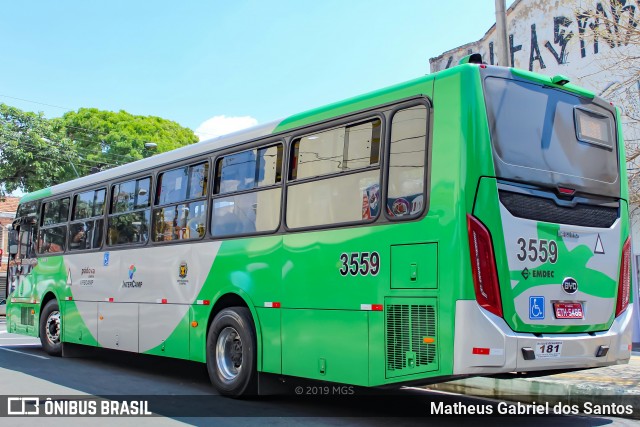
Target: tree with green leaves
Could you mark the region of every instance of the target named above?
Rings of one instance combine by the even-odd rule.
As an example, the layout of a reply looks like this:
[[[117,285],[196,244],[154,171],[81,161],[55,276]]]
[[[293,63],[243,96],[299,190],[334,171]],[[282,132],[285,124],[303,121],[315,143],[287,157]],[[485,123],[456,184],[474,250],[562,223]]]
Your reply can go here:
[[[0,197],[17,189],[25,191],[32,191],[70,179],[76,176],[71,162],[76,156],[72,141],[66,137],[60,120],[47,120],[42,113],[25,112],[17,108],[0,103],[0,184]]]
[[[157,117],[133,115],[122,110],[118,112],[104,111],[93,108],[82,108],[75,112],[69,112],[63,115],[61,120],[67,136],[72,141],[81,162],[81,174],[88,174],[92,167],[106,169],[153,155],[153,154],[172,150],[199,141],[192,130],[183,127],[175,122]],[[148,148],[151,144],[155,148]]]
[[[192,131],[172,121],[152,116],[136,116],[123,111],[116,112],[104,111],[92,108],[82,108],[75,112],[67,112],[62,118],[46,119],[42,113],[28,112],[0,103],[0,197],[17,189],[28,192],[56,184],[100,170],[107,169],[197,142],[198,139]]]

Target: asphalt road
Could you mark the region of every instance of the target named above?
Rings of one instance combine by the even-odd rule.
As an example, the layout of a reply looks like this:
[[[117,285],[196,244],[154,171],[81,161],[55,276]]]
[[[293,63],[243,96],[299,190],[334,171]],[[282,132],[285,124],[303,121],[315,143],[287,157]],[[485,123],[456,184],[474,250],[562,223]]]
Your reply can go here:
[[[522,417],[488,416],[444,416],[432,414],[432,402],[442,402],[446,406],[484,407],[488,405],[497,405],[495,401],[412,388],[403,389],[396,392],[354,388],[335,388],[322,383],[298,383],[296,379],[290,379],[289,388],[302,387],[304,397],[289,395],[268,396],[247,400],[234,400],[218,396],[210,385],[205,366],[197,363],[120,352],[101,350],[80,358],[58,358],[48,356],[41,348],[38,340],[7,333],[5,320],[0,318],[0,396],[40,396],[59,401],[62,394],[72,399],[86,400],[96,396],[114,400],[135,401],[148,401],[156,417],[83,418],[55,417],[40,418],[10,417],[11,426],[40,425],[46,420],[46,426],[95,425],[113,425],[114,421],[120,426],[167,425],[268,425],[296,426],[301,424],[317,426],[354,425],[447,425],[456,426],[470,421],[481,424],[539,426],[542,421],[546,425],[589,426],[614,425],[637,425],[634,421],[618,418],[567,416]]]

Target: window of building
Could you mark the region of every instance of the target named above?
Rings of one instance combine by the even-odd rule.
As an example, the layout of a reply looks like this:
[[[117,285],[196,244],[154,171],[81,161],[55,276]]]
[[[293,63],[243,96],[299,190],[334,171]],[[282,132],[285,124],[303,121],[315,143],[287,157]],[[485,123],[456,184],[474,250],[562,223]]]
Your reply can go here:
[[[381,130],[381,121],[377,119],[367,122],[316,133],[294,140],[291,162],[291,182],[287,189],[287,227],[297,228],[370,221],[378,216],[380,209],[380,180],[379,161]],[[295,181],[315,177],[323,178],[296,183]]]
[[[71,217],[72,221],[69,226],[69,250],[86,250],[99,248],[102,243],[103,230],[104,218],[103,220],[106,195],[106,189],[101,189],[88,191],[75,195]]]
[[[386,204],[386,211],[390,219],[410,219],[421,215],[425,207],[425,185],[428,114],[427,106],[419,105],[401,110],[395,113],[392,120],[389,165],[389,174]]]
[[[261,233],[273,231],[278,227],[280,220],[281,189],[280,184],[282,180],[282,159],[283,149],[281,143],[264,148],[249,150],[223,157],[217,161],[216,170],[215,196],[213,200],[212,225],[212,236],[222,236]]]
[[[208,162],[169,170],[159,175],[156,199],[156,204],[165,206],[153,209],[153,226],[152,239],[157,242],[201,238],[205,235],[206,227],[207,202],[205,198],[207,193]]]
[[[150,199],[149,194],[150,192],[151,180],[148,176],[140,179],[132,180],[116,184],[112,186],[112,192],[110,208],[110,214],[108,217],[107,245],[111,246],[116,245],[145,243],[148,239],[150,216]]]

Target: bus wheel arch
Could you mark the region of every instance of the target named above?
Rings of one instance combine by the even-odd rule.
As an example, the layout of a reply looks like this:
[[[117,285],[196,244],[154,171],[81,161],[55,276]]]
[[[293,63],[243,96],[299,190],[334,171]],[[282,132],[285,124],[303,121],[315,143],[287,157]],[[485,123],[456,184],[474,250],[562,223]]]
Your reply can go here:
[[[210,379],[214,386],[221,394],[232,397],[240,397],[257,393],[258,347],[258,333],[254,316],[245,300],[237,294],[230,293],[224,295],[217,300],[211,312],[207,329],[206,348],[206,364]]]
[[[39,330],[40,340],[43,348],[49,355],[56,356],[61,356],[62,352],[62,320],[60,308],[58,301],[53,293],[49,292],[45,296],[42,301],[39,319]]]

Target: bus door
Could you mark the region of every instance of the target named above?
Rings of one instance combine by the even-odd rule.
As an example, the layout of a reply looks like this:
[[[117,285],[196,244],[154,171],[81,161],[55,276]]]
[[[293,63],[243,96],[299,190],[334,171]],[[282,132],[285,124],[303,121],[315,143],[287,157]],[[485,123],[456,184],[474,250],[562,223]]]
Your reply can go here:
[[[30,302],[34,286],[34,282],[32,273],[37,261],[35,252],[36,218],[28,217],[14,221],[13,229],[11,233],[10,252],[10,259],[8,269],[8,285],[7,294],[12,296],[16,302]]]

